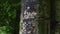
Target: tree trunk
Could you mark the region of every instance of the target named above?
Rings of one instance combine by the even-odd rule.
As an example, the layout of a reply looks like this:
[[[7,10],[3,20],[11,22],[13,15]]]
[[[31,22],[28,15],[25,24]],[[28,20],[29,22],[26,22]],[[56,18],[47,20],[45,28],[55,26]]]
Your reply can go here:
[[[37,9],[36,3],[37,5],[36,0],[22,0],[22,4],[21,8],[22,6],[21,13],[21,17],[20,28],[21,26],[20,31],[21,29],[20,34],[37,34],[37,32],[36,25],[37,25],[35,21],[35,17],[37,13],[36,12],[36,7]],[[21,24],[22,22],[22,26]]]

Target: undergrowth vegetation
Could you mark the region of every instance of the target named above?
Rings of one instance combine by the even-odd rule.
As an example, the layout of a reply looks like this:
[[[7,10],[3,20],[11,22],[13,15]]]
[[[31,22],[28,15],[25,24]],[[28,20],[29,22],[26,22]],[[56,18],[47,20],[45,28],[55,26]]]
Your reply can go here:
[[[19,9],[20,8],[20,0],[0,0],[0,34],[13,34],[14,31],[15,31],[14,27],[15,27],[16,25],[14,25],[15,24],[18,22],[16,20],[17,17],[16,16],[17,13],[16,13],[18,8]],[[14,26],[13,25],[14,25]]]

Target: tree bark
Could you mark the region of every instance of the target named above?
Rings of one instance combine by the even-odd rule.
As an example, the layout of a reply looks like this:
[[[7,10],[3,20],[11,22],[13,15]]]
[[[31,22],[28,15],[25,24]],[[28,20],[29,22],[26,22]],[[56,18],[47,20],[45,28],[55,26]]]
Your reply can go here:
[[[20,34],[38,34],[36,33],[36,25],[37,25],[35,21],[35,17],[37,13],[36,13],[36,0],[22,0],[22,9],[21,9],[21,22],[22,22],[22,31],[20,32]],[[20,30],[21,30],[21,29]]]

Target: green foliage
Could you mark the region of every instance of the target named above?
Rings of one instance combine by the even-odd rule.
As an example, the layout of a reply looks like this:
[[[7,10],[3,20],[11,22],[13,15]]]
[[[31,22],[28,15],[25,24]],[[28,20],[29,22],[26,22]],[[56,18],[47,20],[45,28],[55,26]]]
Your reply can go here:
[[[17,23],[16,18],[16,10],[20,5],[20,0],[15,1],[17,0],[10,0],[12,1],[8,0],[9,1],[4,0],[0,0],[0,34],[13,34],[14,30],[14,26],[13,28],[14,23]]]
[[[9,27],[5,26],[1,27],[0,28],[0,34],[12,34],[11,29],[12,31],[11,27],[9,30]]]

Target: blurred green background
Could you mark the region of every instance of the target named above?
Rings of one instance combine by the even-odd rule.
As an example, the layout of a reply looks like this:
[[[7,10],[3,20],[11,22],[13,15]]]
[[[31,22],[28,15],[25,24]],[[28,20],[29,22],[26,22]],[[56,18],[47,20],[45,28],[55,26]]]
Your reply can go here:
[[[18,25],[19,23],[18,19],[19,21],[18,17],[19,19],[20,9],[20,0],[0,0],[0,34],[18,34],[18,29],[20,28],[16,28],[20,26]],[[17,15],[17,13],[18,13],[18,14]]]

